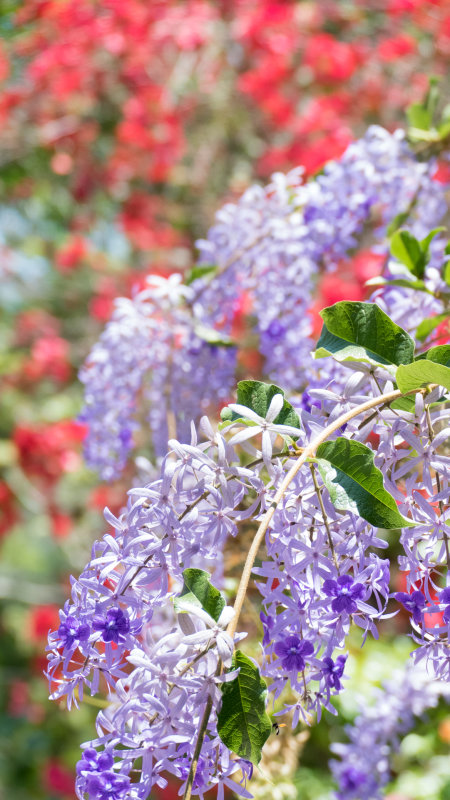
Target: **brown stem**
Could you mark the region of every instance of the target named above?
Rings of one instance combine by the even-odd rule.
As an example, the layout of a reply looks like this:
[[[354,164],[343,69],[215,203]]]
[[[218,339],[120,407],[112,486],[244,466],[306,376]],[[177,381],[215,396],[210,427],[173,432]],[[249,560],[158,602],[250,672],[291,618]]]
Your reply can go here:
[[[327,536],[329,544],[330,549],[332,553],[333,559],[336,569],[338,576],[340,573],[339,566],[333,542],[331,532],[329,525],[328,520],[323,502],[321,491],[317,479],[314,466],[313,464],[310,464],[310,468],[313,481],[316,493],[318,498],[325,527],[327,532]]]
[[[324,442],[335,432],[354,418],[365,412],[383,404],[392,402],[404,394],[398,389],[378,397],[373,398],[346,412],[328,426],[311,442],[304,448],[303,452],[286,475],[275,495],[274,499],[260,523],[247,556],[237,593],[234,608],[235,614],[227,629],[228,634],[233,637],[235,633],[250,579],[253,566],[257,553],[272,519],[275,511],[290,484],[306,461],[313,456],[318,446]],[[405,394],[417,394],[424,389],[417,389]]]
[[[311,442],[304,448],[302,453],[289,470],[276,493],[256,532],[246,559],[236,596],[234,607],[235,614],[227,628],[227,633],[233,638],[236,631],[246,594],[256,556],[272,519],[275,511],[290,484],[306,461],[313,456],[319,445],[326,441],[331,435],[351,420],[364,412],[381,405],[392,402],[402,396],[428,391],[427,389],[419,388],[406,393],[396,390],[371,399],[344,413],[326,428]],[[190,800],[198,762],[212,707],[212,700],[210,696],[207,702],[200,726],[193,758],[184,795],[182,800]],[[219,661],[218,668],[220,674],[221,665]],[[429,389],[434,388],[433,384]]]

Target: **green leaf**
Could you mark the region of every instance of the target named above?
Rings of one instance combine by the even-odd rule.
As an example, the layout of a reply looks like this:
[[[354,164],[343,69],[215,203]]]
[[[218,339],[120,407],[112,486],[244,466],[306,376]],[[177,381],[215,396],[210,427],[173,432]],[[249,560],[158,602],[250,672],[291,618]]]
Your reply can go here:
[[[183,601],[184,601],[201,608],[205,611],[217,622],[226,603],[220,591],[210,583],[210,574],[200,569],[189,568],[184,570],[183,575],[184,582],[181,594],[174,598],[174,604],[175,610],[179,613],[184,612]]]
[[[420,279],[424,277],[426,266],[429,260],[429,246],[434,237],[446,229],[442,227],[436,227],[425,238],[419,241],[406,230],[399,230],[391,237],[391,251],[392,255],[408,268],[413,275]]]
[[[448,286],[450,286],[450,260],[444,265],[443,270],[443,279]]]
[[[196,265],[191,269],[186,278],[186,284],[189,285],[193,283],[196,280],[203,277],[210,276],[212,277],[213,273],[217,270],[217,264],[199,264],[201,265]]]
[[[432,115],[426,107],[420,103],[413,103],[406,110],[407,118],[410,126],[422,130],[429,130],[432,123]]]
[[[387,236],[391,237],[393,233],[399,229],[407,220],[411,212],[411,208],[410,208],[396,215],[388,226],[387,229]]]
[[[321,444],[317,449],[317,462],[320,473],[334,505],[339,510],[350,511],[358,515],[374,526],[386,529],[393,529],[411,526],[413,523],[402,516],[398,510],[395,500],[384,487],[382,473],[374,464],[374,453],[365,444],[341,437],[333,441]]]
[[[445,387],[450,393],[450,368],[444,365],[431,360],[424,359],[416,361],[411,364],[399,366],[396,373],[396,380],[399,389],[404,393],[417,389],[432,383]]]
[[[423,320],[419,325],[416,332],[416,338],[420,341],[422,341],[445,320],[450,320],[450,315],[448,311],[431,318]]]
[[[271,733],[272,727],[271,721],[265,710],[265,701],[267,690],[265,681],[261,678],[259,670],[247,656],[237,649],[234,656],[232,669],[240,668],[238,676],[234,680],[223,684],[222,693],[222,705],[218,715],[217,730],[222,742],[231,750],[239,756],[256,764],[260,763],[262,747]]]
[[[450,367],[450,344],[445,344],[447,345],[442,345],[433,347],[421,354],[417,356],[415,360],[417,361],[425,359],[437,363],[441,364],[445,366]]]
[[[421,250],[428,255],[429,246],[432,240],[440,233],[446,230],[446,228],[442,226],[432,229],[426,237],[420,241]]]
[[[394,410],[398,410],[403,411],[410,413],[415,413],[415,396],[405,396],[401,397],[390,403],[390,408]]]
[[[376,304],[358,302],[342,301],[319,312],[325,322],[317,346],[315,357],[320,358],[331,355],[338,361],[365,361],[373,364],[396,365],[413,361],[414,343],[410,336],[390,319]]]
[[[237,388],[237,403],[251,409],[260,416],[265,418],[270,405],[271,401],[276,394],[282,394],[284,398],[284,391],[276,385],[252,380],[239,381]],[[283,406],[274,421],[275,424],[279,424],[288,425],[300,428],[300,420],[297,413],[288,401],[284,399]]]
[[[395,232],[391,239],[390,246],[391,254],[407,267],[417,277],[422,278],[425,267],[425,264],[422,265],[423,257],[419,241],[406,230],[401,229]]]

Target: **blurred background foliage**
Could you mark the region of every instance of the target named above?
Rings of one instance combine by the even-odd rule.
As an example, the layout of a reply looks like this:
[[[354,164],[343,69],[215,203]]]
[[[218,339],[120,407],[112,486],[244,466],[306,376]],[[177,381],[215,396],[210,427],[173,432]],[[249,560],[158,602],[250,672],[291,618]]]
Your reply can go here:
[[[387,0],[355,1],[197,0],[4,0],[0,5],[0,666],[0,796],[13,800],[65,800],[73,797],[73,774],[79,742],[89,738],[96,708],[90,704],[68,715],[47,701],[44,649],[48,630],[58,625],[58,607],[68,594],[70,573],[79,571],[94,539],[103,533],[102,510],[106,504],[115,512],[121,507],[132,475],[105,486],[81,464],[82,425],[75,421],[82,400],[76,372],[110,315],[115,297],[132,291],[150,271],[165,275],[193,266],[196,238],[205,234],[219,206],[238,197],[251,182],[265,182],[273,171],[303,166],[310,177],[374,122],[393,129],[404,123],[406,105],[421,100],[431,75],[438,76],[445,100],[450,42],[450,2],[446,0]],[[450,741],[450,717],[442,706],[405,739],[395,760],[396,779],[388,794],[394,800],[450,800],[450,778],[444,764]],[[290,745],[283,736],[274,738],[270,758],[280,764],[280,780],[271,787],[261,781],[257,795],[315,800],[331,796],[326,765],[330,741],[344,738],[343,725],[355,715],[354,693],[347,693],[339,703],[340,717],[329,716],[291,749],[296,781],[282,779]],[[352,684],[363,696],[407,656],[406,620],[400,615],[389,622],[387,643],[352,648]],[[349,260],[319,286],[315,310],[338,300],[365,298],[364,281],[380,268],[375,254],[369,252]],[[257,353],[250,353],[242,369],[257,370]],[[236,311],[236,331],[245,314],[245,302]],[[448,180],[448,168],[441,164],[436,179]]]

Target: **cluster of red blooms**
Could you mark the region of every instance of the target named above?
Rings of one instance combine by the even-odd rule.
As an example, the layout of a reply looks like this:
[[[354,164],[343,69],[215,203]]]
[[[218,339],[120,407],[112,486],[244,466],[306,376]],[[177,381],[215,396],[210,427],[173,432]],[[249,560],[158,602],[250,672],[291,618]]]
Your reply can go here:
[[[130,0],[126,4],[117,0],[30,0],[17,13],[16,24],[26,26],[26,33],[14,39],[1,52],[0,77],[5,87],[0,98],[1,146],[14,161],[36,147],[47,153],[50,171],[66,183],[76,203],[86,203],[101,189],[118,202],[118,218],[135,246],[146,249],[174,247],[179,237],[161,218],[167,207],[156,188],[169,180],[184,184],[199,160],[211,167],[223,146],[230,103],[252,123],[246,139],[257,139],[258,173],[265,178],[275,169],[285,169],[301,163],[310,174],[344,150],[356,132],[374,119],[389,127],[399,123],[406,105],[423,94],[427,75],[444,73],[444,56],[450,45],[449,0],[428,3],[423,0],[375,0],[371,3],[307,2],[298,3],[281,0],[191,0],[181,3],[171,0]],[[219,140],[211,145],[209,131],[200,147],[189,135],[198,123],[207,128],[212,96],[221,98],[224,126],[212,134]],[[77,238],[57,259],[58,268],[64,271],[83,256],[83,241]],[[11,77],[19,61],[24,65],[20,83]],[[34,184],[27,175],[27,192]]]

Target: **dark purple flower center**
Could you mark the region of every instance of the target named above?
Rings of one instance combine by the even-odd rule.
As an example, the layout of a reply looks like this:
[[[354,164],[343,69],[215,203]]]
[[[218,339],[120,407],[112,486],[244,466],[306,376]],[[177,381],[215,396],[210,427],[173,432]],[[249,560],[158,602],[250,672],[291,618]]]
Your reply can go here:
[[[105,642],[113,641],[117,644],[125,639],[130,630],[130,622],[127,614],[123,612],[121,608],[112,608],[107,611],[106,617],[98,616],[94,617],[93,626],[94,630],[100,632],[102,637]]]
[[[286,637],[284,641],[277,642],[274,647],[275,653],[279,658],[283,668],[287,671],[302,671],[305,667],[306,662],[305,657],[312,654],[314,650],[312,643],[306,640],[302,640],[294,635]]]
[[[337,578],[337,580],[330,579],[326,579],[323,586],[324,592],[329,596],[334,598],[331,605],[333,611],[337,613],[354,613],[357,609],[356,599],[361,599],[364,594],[364,586],[360,583],[355,583],[349,574]]]
[[[366,783],[367,777],[364,773],[357,769],[353,767],[349,767],[341,774],[340,781],[340,787],[345,791],[354,791],[360,788]]]
[[[70,648],[77,642],[84,641],[89,638],[90,633],[90,629],[88,624],[79,621],[73,617],[67,617],[65,621],[58,627],[58,634],[62,643],[65,648]]]
[[[413,616],[413,620],[417,623],[421,622],[423,610],[426,604],[426,600],[421,591],[417,590],[410,594],[399,592],[394,595],[395,599],[403,605]]]
[[[329,657],[323,658],[323,673],[328,685],[329,686],[339,690],[342,686],[340,680],[343,674],[347,657],[343,655],[337,656],[336,663]]]
[[[86,788],[89,794],[90,800],[122,800],[126,795],[130,787],[130,779],[126,776],[120,775],[108,770],[103,772],[95,773],[88,777]]]

